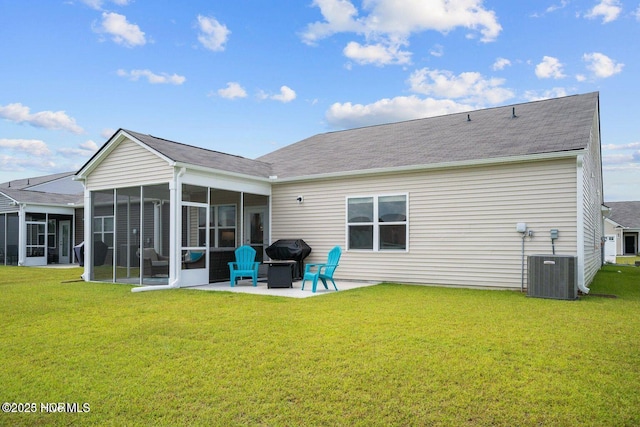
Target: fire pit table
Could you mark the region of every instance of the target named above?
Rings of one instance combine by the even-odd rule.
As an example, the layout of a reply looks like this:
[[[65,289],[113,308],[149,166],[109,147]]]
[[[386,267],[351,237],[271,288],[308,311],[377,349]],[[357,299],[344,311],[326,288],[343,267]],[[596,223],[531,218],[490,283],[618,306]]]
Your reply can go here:
[[[268,288],[292,288],[293,269],[296,264],[296,260],[273,260],[269,261],[263,261],[264,264],[268,265],[267,282]]]
[[[293,267],[293,278],[302,278],[304,271],[304,260],[311,252],[311,247],[306,244],[303,239],[280,239],[275,242],[265,249],[266,255],[272,260],[276,260],[280,261],[285,260],[291,260],[295,261],[295,265]]]

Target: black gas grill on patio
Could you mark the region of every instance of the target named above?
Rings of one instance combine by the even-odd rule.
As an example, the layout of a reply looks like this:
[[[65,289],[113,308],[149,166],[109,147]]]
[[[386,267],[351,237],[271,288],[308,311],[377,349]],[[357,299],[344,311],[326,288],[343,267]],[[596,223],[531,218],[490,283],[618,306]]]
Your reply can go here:
[[[310,255],[312,249],[301,239],[282,239],[275,242],[265,249],[266,253],[272,260],[292,260],[297,262],[293,267],[293,277],[297,279],[301,279],[304,272],[304,264],[303,260]]]

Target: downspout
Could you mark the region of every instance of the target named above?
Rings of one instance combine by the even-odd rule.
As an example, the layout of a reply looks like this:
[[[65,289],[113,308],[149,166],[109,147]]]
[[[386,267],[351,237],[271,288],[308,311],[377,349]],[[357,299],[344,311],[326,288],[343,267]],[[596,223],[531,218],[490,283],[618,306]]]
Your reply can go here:
[[[17,266],[24,266],[26,259],[26,252],[27,238],[26,234],[27,232],[25,203],[19,203],[18,206],[19,209],[18,214],[18,222],[19,226],[18,231],[18,255]]]
[[[170,224],[170,237],[170,256],[172,260],[177,261],[179,260],[177,248],[177,239],[180,237],[176,234],[178,221],[181,223],[180,218],[177,213],[181,209],[178,202],[181,197],[177,196],[182,194],[179,188],[180,179],[185,173],[187,169],[183,167],[180,169],[173,182],[170,182],[170,192],[173,197],[170,201],[171,205]],[[132,288],[132,292],[136,293],[139,292],[174,289],[179,288],[180,278],[180,268],[177,268],[176,262],[170,263],[170,278],[173,270],[175,279],[166,285],[156,285],[136,287]]]
[[[590,290],[584,284],[584,271],[585,265],[584,242],[584,188],[584,155],[577,155],[576,182],[576,186],[577,202],[576,206],[577,218],[577,242],[576,242],[578,270],[577,285],[579,290],[584,294],[588,294]]]
[[[179,278],[176,278],[176,279],[167,285],[150,285],[131,288],[133,289],[131,291],[135,293],[138,292],[150,291],[161,290],[173,289],[178,288]]]

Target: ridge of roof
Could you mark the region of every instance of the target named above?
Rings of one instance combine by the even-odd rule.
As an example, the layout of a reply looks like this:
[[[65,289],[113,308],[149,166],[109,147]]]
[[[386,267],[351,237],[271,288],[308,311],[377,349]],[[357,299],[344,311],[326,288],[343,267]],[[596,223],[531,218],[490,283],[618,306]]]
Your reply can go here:
[[[469,114],[473,112],[482,112],[501,109],[518,107],[524,105],[530,105],[538,103],[544,103],[550,101],[570,98],[575,97],[582,97],[592,95],[598,96],[598,91],[581,94],[568,95],[563,97],[542,99],[501,106],[496,106],[477,109],[465,110],[452,113],[440,114],[432,116],[410,119],[393,122],[388,122],[368,125],[345,129],[324,132],[316,135],[322,135],[354,131],[364,129],[387,126],[390,125],[398,125],[427,120],[436,120],[440,118],[457,115]]]
[[[456,113],[330,132],[315,135],[257,158],[273,164],[273,173],[280,178],[298,178],[319,175],[371,170],[401,168],[472,161],[581,150],[587,146],[595,114],[599,111],[599,92],[582,94]]]

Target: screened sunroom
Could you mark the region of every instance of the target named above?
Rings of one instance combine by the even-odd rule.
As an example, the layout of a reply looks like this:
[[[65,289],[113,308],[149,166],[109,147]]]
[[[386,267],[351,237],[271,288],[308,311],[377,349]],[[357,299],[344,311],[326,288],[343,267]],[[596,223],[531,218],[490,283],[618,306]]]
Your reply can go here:
[[[85,234],[83,250],[86,280],[135,284],[152,288],[193,286],[227,280],[229,276],[228,262],[233,261],[235,248],[246,243],[256,248],[258,261],[262,261],[269,237],[268,230],[271,186],[267,174],[260,172],[260,164],[254,161],[120,130],[100,150],[75,176],[85,184]]]

